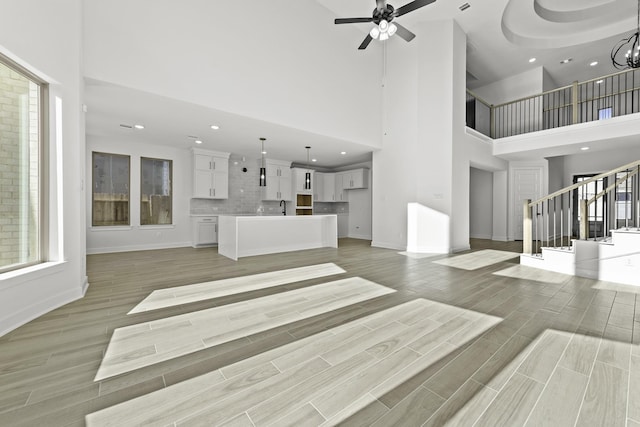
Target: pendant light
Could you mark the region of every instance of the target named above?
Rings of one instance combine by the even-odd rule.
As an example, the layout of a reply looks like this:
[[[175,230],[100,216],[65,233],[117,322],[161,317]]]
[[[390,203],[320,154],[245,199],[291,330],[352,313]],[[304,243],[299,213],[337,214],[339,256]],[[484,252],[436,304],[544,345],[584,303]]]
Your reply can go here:
[[[311,173],[309,169],[309,151],[311,147],[310,146],[306,146],[307,154],[307,171],[305,174],[305,178],[304,189],[309,190],[311,189]]]
[[[259,138],[261,142],[261,165],[260,169],[259,186],[261,187],[265,187],[266,185],[266,176],[265,157],[264,143],[266,139],[266,138],[262,137],[260,138]]]

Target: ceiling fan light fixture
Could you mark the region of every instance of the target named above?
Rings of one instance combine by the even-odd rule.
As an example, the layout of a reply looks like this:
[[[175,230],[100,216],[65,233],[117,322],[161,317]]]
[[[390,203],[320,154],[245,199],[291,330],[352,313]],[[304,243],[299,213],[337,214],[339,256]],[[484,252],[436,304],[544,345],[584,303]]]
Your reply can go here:
[[[378,39],[379,35],[380,35],[380,31],[377,26],[376,26],[372,28],[370,32],[370,36],[374,39]]]
[[[389,34],[386,32],[381,32],[379,38],[379,40],[383,41],[388,39],[389,38]]]
[[[383,33],[387,32],[389,28],[389,22],[384,19],[380,21],[379,26],[380,32]]]
[[[388,32],[389,36],[393,36],[396,32],[397,30],[397,26],[395,24],[391,23],[389,26]]]

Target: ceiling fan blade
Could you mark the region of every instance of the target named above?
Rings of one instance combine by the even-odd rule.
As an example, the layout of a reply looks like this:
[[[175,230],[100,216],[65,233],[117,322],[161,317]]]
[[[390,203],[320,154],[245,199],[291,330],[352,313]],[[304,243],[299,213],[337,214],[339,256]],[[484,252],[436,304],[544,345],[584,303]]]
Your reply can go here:
[[[400,37],[404,39],[405,41],[409,42],[415,38],[415,34],[410,31],[405,27],[401,25],[396,22],[394,22],[394,24],[397,28],[396,34]]]
[[[370,35],[367,35],[363,42],[361,44],[358,48],[359,50],[363,50],[367,48],[367,47],[373,39]]]
[[[365,23],[372,22],[373,18],[369,17],[371,18],[336,18],[334,22],[336,23],[334,24],[339,24],[360,23]]]
[[[434,0],[416,0],[396,9],[395,12],[395,16],[397,17],[413,11],[417,9],[428,5],[436,1]]]

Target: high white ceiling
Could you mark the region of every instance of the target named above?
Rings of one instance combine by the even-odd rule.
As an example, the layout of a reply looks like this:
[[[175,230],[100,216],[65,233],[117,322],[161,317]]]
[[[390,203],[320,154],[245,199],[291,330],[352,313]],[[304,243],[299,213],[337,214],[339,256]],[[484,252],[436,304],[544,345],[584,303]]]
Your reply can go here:
[[[397,19],[409,29],[423,21],[447,19],[455,19],[467,34],[467,54],[468,88],[473,89],[540,66],[544,67],[558,87],[577,81],[583,81],[615,72],[609,57],[611,49],[615,43],[635,30],[637,4],[635,0],[467,0],[471,7],[462,12],[459,8],[466,0],[437,0],[432,4]],[[318,159],[317,166],[333,167],[365,161],[370,158],[371,147],[237,115],[95,80],[86,80],[85,101],[88,107],[86,126],[88,135],[188,148],[194,146],[189,136],[196,136],[204,141],[200,148],[212,148],[254,158],[259,155],[259,135],[268,137],[266,148],[269,157],[289,160],[301,163],[306,161],[306,153],[299,146],[312,145],[311,156]],[[353,55],[381,55],[380,42],[374,41],[366,51],[358,51],[357,47],[370,29],[370,23],[326,27],[340,36],[340,42],[347,46],[353,46]],[[329,11],[328,17],[369,17],[375,5],[374,0],[314,0]],[[145,131],[134,131],[119,126],[143,122]],[[404,41],[396,37],[388,41],[388,49]],[[389,0],[396,8],[404,5],[408,0]],[[219,131],[210,130],[210,124],[223,124]],[[573,58],[567,65],[559,63],[566,58]],[[322,37],[322,35],[307,34],[306,37]],[[588,65],[597,60],[598,66]],[[528,62],[535,56],[536,62]]]

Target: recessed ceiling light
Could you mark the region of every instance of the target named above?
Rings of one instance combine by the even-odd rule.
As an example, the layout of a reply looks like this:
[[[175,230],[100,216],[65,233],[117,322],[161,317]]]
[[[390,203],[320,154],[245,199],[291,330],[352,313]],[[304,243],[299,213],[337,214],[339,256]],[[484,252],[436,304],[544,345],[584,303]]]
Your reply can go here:
[[[211,125],[211,129],[216,130],[220,129],[219,128],[219,126],[217,125]]]
[[[588,150],[591,148],[589,147],[581,147],[581,150],[584,151]]]
[[[536,61],[536,59],[537,58],[533,57],[529,59],[529,63],[532,63]]]
[[[264,155],[268,154],[267,153],[267,151],[262,151],[261,153]]]
[[[133,126],[137,129],[144,129],[145,127],[145,126],[140,124],[136,124]]]
[[[591,65],[592,67],[597,65],[598,63],[598,61],[594,61],[590,63],[590,67]]]
[[[314,158],[310,160],[313,162],[317,162],[317,159]]]
[[[601,79],[602,80],[598,80],[597,79],[596,84],[601,84],[605,81]]]
[[[200,140],[195,140],[195,143],[198,144],[202,144],[202,141]]]
[[[343,151],[339,154],[344,155],[348,154],[345,152],[347,151]]]
[[[562,64],[566,64],[572,61],[574,59],[572,58],[567,58],[559,62]]]

